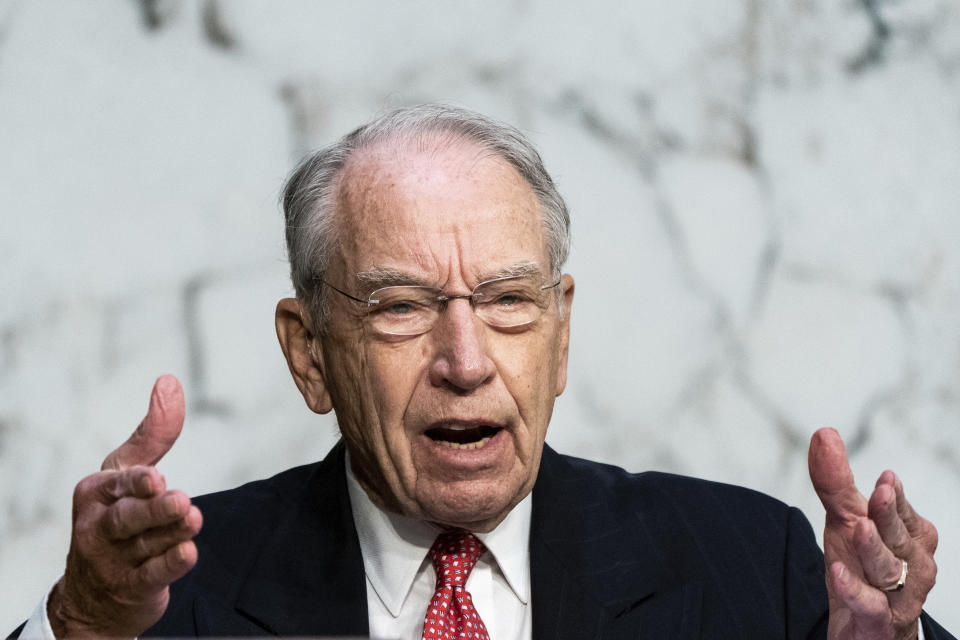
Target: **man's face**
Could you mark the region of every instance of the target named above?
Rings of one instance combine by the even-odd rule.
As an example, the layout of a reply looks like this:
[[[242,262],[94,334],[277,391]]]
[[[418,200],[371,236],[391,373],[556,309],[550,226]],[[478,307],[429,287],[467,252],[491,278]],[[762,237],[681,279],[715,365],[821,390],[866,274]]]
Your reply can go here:
[[[421,335],[401,337],[376,334],[364,319],[367,307],[328,290],[332,311],[328,330],[320,340],[320,367],[352,459],[352,468],[372,500],[386,508],[428,521],[480,531],[494,527],[533,487],[554,400],[565,386],[572,279],[565,275],[559,288],[566,312],[553,294],[540,319],[521,329],[496,329],[481,321],[464,298],[450,301],[431,330]],[[369,274],[390,273],[389,284],[419,284],[442,288],[448,294],[467,294],[478,284],[523,265],[536,265],[538,283],[553,285],[538,202],[529,184],[507,163],[467,144],[415,150],[389,145],[362,152],[350,161],[341,182],[337,222],[341,243],[324,279],[334,286],[363,299],[370,293]]]

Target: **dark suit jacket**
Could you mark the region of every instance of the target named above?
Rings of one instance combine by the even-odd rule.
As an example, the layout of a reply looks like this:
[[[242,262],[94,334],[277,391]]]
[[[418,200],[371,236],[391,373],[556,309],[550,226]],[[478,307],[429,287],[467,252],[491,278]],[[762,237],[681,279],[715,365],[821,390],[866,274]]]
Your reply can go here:
[[[546,447],[533,496],[530,548],[534,639],[826,638],[827,614],[823,559],[808,522],[799,511],[752,490],[661,473],[629,474],[621,469],[560,455]],[[200,560],[196,568],[172,587],[171,603],[164,617],[145,635],[172,636],[197,635],[366,635],[368,631],[364,569],[346,487],[343,448],[340,444],[322,462],[289,470],[270,479],[195,500],[205,515],[204,529],[197,540]],[[923,623],[928,640],[951,637],[926,617]]]

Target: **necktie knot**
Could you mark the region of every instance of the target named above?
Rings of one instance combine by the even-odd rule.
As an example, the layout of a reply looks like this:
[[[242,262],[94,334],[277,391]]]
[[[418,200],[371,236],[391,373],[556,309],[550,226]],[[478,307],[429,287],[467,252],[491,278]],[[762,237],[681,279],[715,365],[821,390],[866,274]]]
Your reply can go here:
[[[430,553],[437,576],[437,588],[444,586],[463,586],[481,554],[485,549],[484,545],[471,533],[461,530],[454,530],[439,535],[430,549]]]
[[[489,640],[486,627],[474,607],[471,595],[465,587],[469,574],[486,547],[472,534],[462,529],[439,534],[429,552],[437,575],[436,590],[427,609],[422,636],[423,640]]]

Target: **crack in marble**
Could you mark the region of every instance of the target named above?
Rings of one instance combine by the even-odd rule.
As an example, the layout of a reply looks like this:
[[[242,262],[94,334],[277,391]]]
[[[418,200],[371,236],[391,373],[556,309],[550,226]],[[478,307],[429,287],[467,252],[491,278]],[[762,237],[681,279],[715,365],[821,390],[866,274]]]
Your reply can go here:
[[[942,463],[945,468],[952,470],[957,477],[960,478],[960,454],[957,450],[946,447],[934,447],[929,452],[932,457]]]
[[[806,446],[805,440],[798,435],[804,431],[801,425],[795,423],[766,395],[761,386],[754,381],[744,368],[735,370],[733,378],[736,386],[747,401],[763,415],[767,417],[768,422],[775,430],[779,438],[786,446],[787,450],[804,450]]]
[[[193,409],[199,414],[207,414],[222,417],[230,416],[229,404],[215,399],[209,395],[206,365],[206,351],[203,337],[200,307],[200,297],[206,288],[210,286],[212,278],[205,274],[191,276],[182,285],[181,292],[183,328],[187,351],[187,375],[192,388],[189,401]]]
[[[907,348],[900,382],[880,391],[867,399],[856,428],[862,435],[865,446],[874,435],[876,417],[886,411],[896,413],[899,408],[915,404],[915,394],[920,385],[921,375],[921,365],[915,360],[917,332],[917,327],[913,312],[912,304],[926,292],[923,281],[917,283],[909,284],[882,282],[872,288],[875,294],[885,299],[891,307],[898,322]],[[960,453],[947,447],[939,447],[934,443],[924,442],[923,446],[934,457],[944,462],[946,467],[960,479]],[[948,387],[940,387],[937,399],[948,403],[957,400],[957,395]]]
[[[223,16],[223,8],[218,0],[205,0],[202,9],[202,22],[204,34],[207,41],[216,47],[228,51],[237,48],[238,41],[234,33],[228,28]]]
[[[232,51],[238,47],[238,39],[234,32],[229,28],[224,18],[224,10],[219,0],[204,0],[198,7],[200,24],[205,41],[215,48],[225,51]],[[150,32],[155,32],[166,28],[176,16],[182,7],[180,0],[137,0],[142,24]]]
[[[174,0],[138,0],[138,4],[142,23],[149,31],[156,31],[162,29],[171,19],[179,8],[179,3]]]
[[[731,362],[725,358],[721,358],[720,363],[708,361],[705,365],[694,370],[685,381],[671,407],[670,412],[675,415],[690,407],[701,405],[707,398],[711,392],[713,386],[720,377],[726,365]]]
[[[744,75],[740,99],[739,110],[729,109],[726,115],[737,128],[740,135],[740,148],[737,157],[756,181],[765,205],[762,210],[766,225],[765,242],[761,245],[754,271],[754,276],[746,312],[746,321],[757,319],[764,310],[782,252],[781,230],[771,200],[772,186],[766,169],[759,156],[759,136],[749,116],[763,88],[760,54],[761,31],[767,4],[762,0],[748,0],[745,4],[745,18],[737,39],[742,53],[739,58]]]
[[[774,275],[780,266],[782,255],[782,243],[779,230],[775,222],[775,217],[768,209],[769,240],[761,249],[760,254],[755,271],[753,284],[751,288],[749,305],[747,307],[747,318],[753,320],[758,318],[765,309],[774,280]]]
[[[642,178],[649,183],[654,183],[656,178],[657,154],[664,151],[678,151],[684,146],[679,135],[656,126],[652,127],[654,134],[653,139],[648,143],[606,119],[584,99],[580,92],[574,89],[568,89],[562,93],[556,104],[557,109],[573,114],[585,131],[594,139],[620,156],[626,158],[639,172]],[[653,120],[648,101],[639,98],[635,101],[642,120]]]
[[[859,75],[873,68],[881,65],[885,60],[886,51],[893,31],[890,26],[880,13],[879,5],[881,0],[859,0],[859,5],[868,18],[871,29],[870,35],[861,52],[856,55],[846,63],[848,71],[855,75]]]
[[[927,293],[930,283],[942,268],[942,261],[938,258],[912,280],[895,281],[885,277],[864,281],[827,267],[796,261],[787,262],[782,265],[781,272],[785,278],[802,283],[831,284],[852,291],[884,299],[891,303],[897,313],[907,310],[905,306]]]
[[[874,430],[875,418],[883,411],[895,405],[902,396],[903,389],[897,384],[887,388],[883,388],[868,396],[861,407],[854,422],[852,432],[844,438],[847,450],[850,455],[854,455],[865,449],[874,438]]]
[[[295,160],[299,160],[314,148],[314,132],[319,129],[324,119],[323,115],[325,110],[324,103],[325,94],[317,81],[291,79],[281,83],[277,92],[286,111],[290,141],[291,157]]]
[[[729,124],[737,134],[737,146],[727,150],[751,171],[759,168],[758,157],[758,137],[750,120],[750,112],[762,85],[760,50],[761,26],[763,18],[762,9],[762,0],[747,0],[744,4],[744,20],[730,41],[723,40],[709,47],[697,65],[708,78],[719,59],[732,60],[732,67],[743,74],[735,81],[736,91],[712,92],[710,98],[705,100],[715,116]]]
[[[749,122],[747,118],[737,115],[731,117],[740,134],[741,144],[739,159],[746,167],[752,171],[756,171],[759,167],[758,149],[757,136],[753,126]]]
[[[691,372],[682,387],[672,411],[677,411],[705,397],[724,366],[732,366],[741,370],[745,369],[747,359],[739,333],[735,330],[730,305],[719,292],[713,290],[696,268],[682,227],[673,208],[663,195],[657,182],[658,153],[641,151],[638,140],[606,120],[573,90],[564,95],[563,106],[574,111],[586,132],[603,145],[631,161],[645,180],[656,189],[655,211],[679,273],[689,292],[706,302],[712,310],[714,328],[722,346],[722,363],[708,362]],[[775,216],[768,205],[763,209],[771,229],[763,246],[754,273],[749,316],[755,319],[762,311],[779,261],[781,242],[775,230]],[[747,399],[776,426],[786,444],[786,451],[801,449],[806,445],[795,435],[800,429],[788,421],[782,412],[751,383],[744,378],[742,391]],[[765,194],[769,190],[756,151],[756,134],[745,117],[738,120],[743,141],[740,159],[752,174],[757,176]],[[607,423],[621,422],[591,399],[589,393],[580,399]],[[673,151],[682,149],[683,143],[672,140],[662,148]],[[645,95],[640,95],[637,105],[641,109],[650,105]],[[668,464],[677,463],[662,451],[658,460]],[[755,88],[748,91],[751,101],[755,93]],[[661,134],[658,138],[663,141],[667,138]]]
[[[661,192],[657,179],[658,152],[647,150],[641,140],[601,116],[598,111],[589,107],[577,91],[569,90],[562,98],[563,107],[573,112],[584,129],[595,140],[631,162],[637,169],[644,180],[653,186],[656,191],[654,210],[684,282],[697,294],[708,296],[708,302],[715,310],[715,322],[723,327],[730,315],[723,307],[721,298],[709,289],[692,264],[692,259],[687,248],[685,235],[673,209]],[[683,144],[665,144],[664,148],[677,151]],[[665,139],[658,135],[659,140]]]
[[[505,64],[478,64],[472,67],[469,71],[470,75],[483,84],[488,86],[495,87],[500,86],[512,77],[515,70],[520,63],[511,65]]]
[[[909,302],[922,291],[922,284],[907,285],[899,283],[881,282],[864,286],[828,270],[794,263],[785,266],[782,272],[784,278],[803,283],[833,285],[868,296],[882,299],[891,309],[900,327],[899,331],[905,345],[911,345],[916,333],[916,326],[910,314]],[[848,451],[852,456],[867,447],[874,437],[875,419],[882,412],[908,400],[910,392],[915,386],[918,375],[916,368],[909,356],[911,349],[905,346],[906,357],[898,366],[900,370],[899,381],[875,391],[866,397],[857,413],[852,432],[845,440]]]
[[[55,503],[61,498],[55,489],[55,474],[47,473],[39,477],[40,486],[32,485],[28,489],[40,499],[24,500],[23,488],[14,486],[4,487],[7,491],[0,495],[0,512],[6,516],[0,520],[0,539],[9,539],[25,535],[49,524],[53,519],[62,516]],[[62,460],[67,457],[65,444],[57,437],[50,434],[41,434],[42,441],[38,442],[37,429],[26,424],[18,416],[0,418],[0,460],[15,453],[7,449],[7,443],[21,443],[32,440],[40,447],[49,452],[48,461]],[[29,461],[22,458],[24,452],[21,446],[14,451],[18,457],[14,460],[4,461],[4,465],[17,471],[28,465],[38,463],[36,456],[29,456]]]

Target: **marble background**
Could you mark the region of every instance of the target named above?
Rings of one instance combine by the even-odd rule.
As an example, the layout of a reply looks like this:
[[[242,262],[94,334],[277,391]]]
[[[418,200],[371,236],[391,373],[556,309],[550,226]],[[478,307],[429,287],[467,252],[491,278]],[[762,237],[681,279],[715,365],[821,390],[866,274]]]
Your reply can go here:
[[[869,488],[882,469],[895,466],[916,506],[941,529],[940,579],[927,608],[955,631],[960,628],[960,258],[960,3],[952,0],[704,0],[585,3],[572,0],[286,2],[0,0],[0,592],[0,631],[24,618],[59,574],[67,547],[72,487],[138,424],[154,377],[168,371],[182,378],[188,398],[188,426],[161,468],[172,484],[193,493],[222,488],[321,457],[337,437],[334,420],[309,413],[289,379],[271,326],[275,301],[290,293],[276,199],[283,176],[305,150],[330,141],[385,107],[443,98],[515,123],[533,137],[572,208],[575,239],[568,270],[577,277],[569,387],[557,406],[548,440],[558,449],[636,469],[662,469],[749,485],[803,508],[818,530],[824,517],[806,475],[806,442],[816,426],[835,425],[846,438],[861,487]]]

